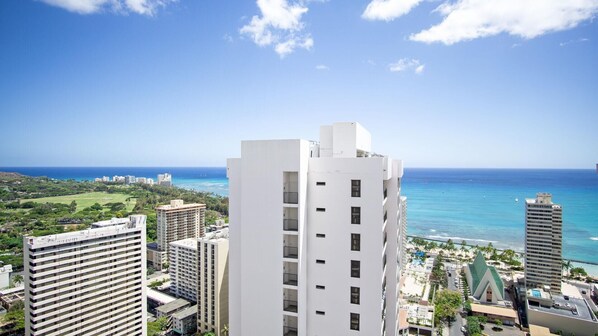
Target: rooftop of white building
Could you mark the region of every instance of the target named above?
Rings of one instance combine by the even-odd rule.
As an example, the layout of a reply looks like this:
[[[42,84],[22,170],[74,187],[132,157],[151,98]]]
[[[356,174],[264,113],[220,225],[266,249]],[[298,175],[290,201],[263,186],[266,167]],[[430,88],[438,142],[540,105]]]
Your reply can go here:
[[[160,205],[155,208],[157,210],[175,210],[192,208],[199,207],[204,207],[205,209],[205,204],[195,203],[191,203],[185,204],[183,200],[173,200],[169,203],[171,204],[164,205]]]

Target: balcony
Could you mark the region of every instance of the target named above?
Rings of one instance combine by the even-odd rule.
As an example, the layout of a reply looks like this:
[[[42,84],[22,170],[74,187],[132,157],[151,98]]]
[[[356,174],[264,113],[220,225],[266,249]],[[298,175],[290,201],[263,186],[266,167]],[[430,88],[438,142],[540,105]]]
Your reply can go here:
[[[292,231],[297,232],[298,230],[298,220],[296,219],[284,219],[283,222],[283,227],[284,231]]]
[[[296,327],[284,326],[283,332],[283,336],[296,336],[298,335]]]
[[[283,300],[283,310],[289,312],[297,313],[298,311],[297,301],[295,300]]]
[[[283,273],[283,284],[287,285],[296,286],[298,285],[298,275],[293,273]]]
[[[283,192],[283,203],[288,204],[298,204],[298,192]]]
[[[297,259],[298,257],[298,247],[290,246],[284,246],[283,249],[283,256],[284,258],[288,258]]]

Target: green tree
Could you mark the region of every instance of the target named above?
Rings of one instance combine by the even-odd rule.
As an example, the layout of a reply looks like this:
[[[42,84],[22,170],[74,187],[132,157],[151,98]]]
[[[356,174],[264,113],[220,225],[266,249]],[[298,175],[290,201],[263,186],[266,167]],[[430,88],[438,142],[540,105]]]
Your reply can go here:
[[[435,322],[446,321],[450,324],[451,319],[455,316],[461,304],[461,295],[459,292],[448,290],[441,290],[436,293],[435,302]]]
[[[93,204],[90,208],[92,210],[100,211],[103,210],[102,204],[101,206],[99,203],[97,203]]]
[[[574,277],[579,276],[587,276],[587,273],[584,268],[580,267],[574,267],[570,269],[570,275]]]
[[[17,274],[12,277],[13,286],[14,285],[16,286],[18,284],[19,284],[23,282],[23,276],[19,274]]]
[[[147,328],[148,332],[148,336],[155,336],[162,335],[164,330],[165,331],[166,331],[168,327],[168,322],[167,317],[161,317],[152,322],[148,322]]]
[[[479,321],[478,317],[470,316],[466,318],[467,322],[466,328],[467,330],[468,335],[473,336],[477,336],[481,335],[480,321]]]
[[[76,212],[77,206],[77,202],[74,200],[70,203],[69,208],[69,213],[71,213],[71,214]]]
[[[562,270],[563,268],[566,272],[566,274],[569,274],[569,272],[572,268],[572,265],[570,260],[564,260],[562,263]]]

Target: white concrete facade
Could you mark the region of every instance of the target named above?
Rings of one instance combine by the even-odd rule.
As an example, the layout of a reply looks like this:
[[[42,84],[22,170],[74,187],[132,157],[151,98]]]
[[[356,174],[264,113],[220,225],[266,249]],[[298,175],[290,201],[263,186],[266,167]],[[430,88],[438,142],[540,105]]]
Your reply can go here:
[[[561,293],[562,267],[562,206],[553,203],[551,194],[545,193],[538,193],[536,199],[526,199],[525,258],[525,279],[527,288],[541,288],[545,286],[550,286],[550,292],[555,293]]]
[[[169,259],[170,291],[174,296],[196,302],[197,298],[197,239],[191,238],[175,241],[170,243]]]
[[[400,229],[400,180],[403,174],[402,162],[371,153],[371,135],[357,123],[336,123],[320,129],[320,143],[300,140],[242,141],[241,159],[228,159],[230,231],[229,318],[231,336],[274,335],[322,336],[327,335],[397,335],[399,261],[402,256],[399,252]]]
[[[224,328],[229,322],[229,315],[228,311],[229,305],[228,279],[229,233],[227,228],[223,230],[207,233],[205,237],[198,239],[197,243],[198,245],[197,276],[198,281],[197,296],[198,307],[197,312],[197,330],[201,332],[213,331],[218,336],[222,336]]]
[[[25,322],[25,332],[27,336],[34,335],[54,336],[59,335],[84,335],[88,336],[105,335],[142,336],[146,335],[146,220],[145,215],[134,215],[126,219],[117,219],[95,223],[91,229],[41,237],[24,237]]]
[[[0,289],[8,288],[10,285],[10,274],[12,271],[12,265],[5,265],[0,267]]]

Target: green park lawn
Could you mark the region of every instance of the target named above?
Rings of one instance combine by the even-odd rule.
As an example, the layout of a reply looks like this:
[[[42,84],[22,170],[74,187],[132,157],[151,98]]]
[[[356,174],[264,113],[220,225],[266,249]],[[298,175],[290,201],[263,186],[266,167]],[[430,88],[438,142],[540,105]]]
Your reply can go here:
[[[87,193],[72,195],[50,197],[30,199],[25,199],[21,200],[21,203],[29,201],[40,203],[44,203],[48,202],[53,203],[58,203],[69,204],[74,200],[77,204],[77,212],[96,203],[103,205],[107,203],[116,203],[120,202],[125,204],[128,212],[132,211],[136,203],[136,199],[130,196],[125,194],[98,192],[90,192]],[[129,197],[131,201],[126,201]]]

